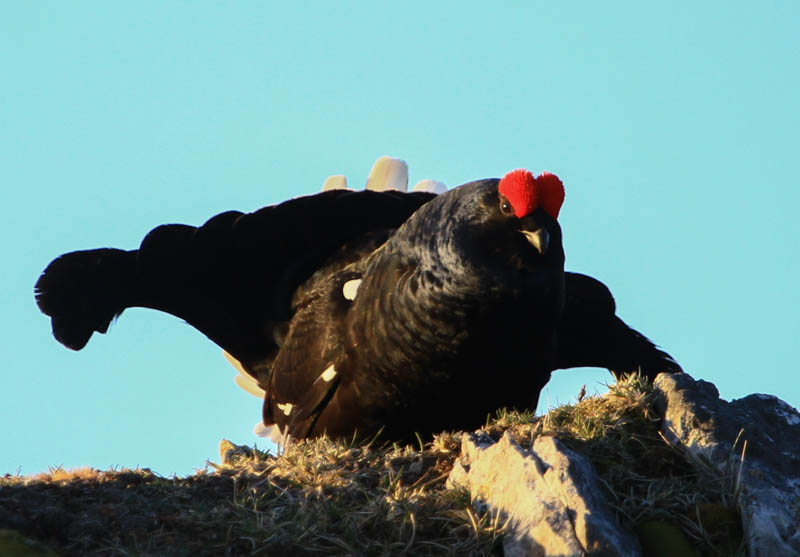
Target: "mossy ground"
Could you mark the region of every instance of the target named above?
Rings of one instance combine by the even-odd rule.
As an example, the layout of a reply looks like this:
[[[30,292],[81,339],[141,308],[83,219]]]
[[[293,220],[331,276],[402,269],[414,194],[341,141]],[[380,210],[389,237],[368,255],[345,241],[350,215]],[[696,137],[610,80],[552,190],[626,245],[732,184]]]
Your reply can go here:
[[[29,477],[7,475],[0,479],[0,529],[6,529],[9,539],[22,535],[34,555],[115,555],[194,555],[502,555],[503,526],[489,515],[477,516],[465,491],[446,489],[445,481],[460,450],[460,435],[445,432],[424,446],[360,445],[323,439],[293,444],[279,456],[248,450],[230,452],[226,463],[184,478],[165,478],[146,470],[99,471],[90,469],[60,470]],[[688,555],[745,555],[735,496],[735,470],[723,475],[668,444],[659,434],[659,417],[654,413],[652,385],[634,375],[611,386],[607,395],[586,398],[581,395],[575,404],[559,407],[539,419],[528,413],[500,412],[484,429],[497,439],[508,429],[519,443],[528,447],[538,435],[555,435],[594,462],[621,523],[638,534],[647,555],[657,556],[676,547]]]

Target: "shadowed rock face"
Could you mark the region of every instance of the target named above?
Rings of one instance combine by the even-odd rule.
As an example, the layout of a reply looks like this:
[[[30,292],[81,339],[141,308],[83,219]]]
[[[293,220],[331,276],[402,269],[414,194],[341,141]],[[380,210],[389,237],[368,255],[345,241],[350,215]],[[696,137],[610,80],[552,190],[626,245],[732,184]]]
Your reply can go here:
[[[800,412],[772,395],[755,394],[730,402],[721,400],[715,385],[704,381],[697,381],[686,375],[661,374],[655,380],[655,389],[658,396],[657,407],[664,417],[662,432],[671,442],[683,446],[692,454],[716,467],[721,472],[736,472],[739,476],[739,501],[749,556],[800,555]]]
[[[464,434],[462,441],[462,461],[456,463],[448,481],[449,485],[460,485],[469,489],[474,503],[498,514],[501,522],[508,521],[510,529],[504,538],[504,552],[506,556],[627,556],[634,557],[642,554],[638,542],[632,534],[620,528],[610,506],[603,495],[601,483],[589,460],[569,449],[553,436],[537,437],[530,450],[525,450],[506,432],[498,443],[481,434]]]

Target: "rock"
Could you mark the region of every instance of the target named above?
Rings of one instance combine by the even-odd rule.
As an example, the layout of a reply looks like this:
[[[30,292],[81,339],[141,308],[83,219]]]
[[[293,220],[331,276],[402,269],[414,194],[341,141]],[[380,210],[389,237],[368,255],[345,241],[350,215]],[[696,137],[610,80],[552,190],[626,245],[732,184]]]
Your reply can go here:
[[[222,439],[219,445],[220,463],[224,466],[234,466],[245,461],[252,461],[255,453],[254,449],[248,446],[241,445],[237,445],[226,439]]]
[[[613,512],[604,497],[602,485],[588,460],[567,448],[556,438],[543,436],[536,439],[531,450],[525,450],[506,432],[497,444],[484,434],[464,434],[462,441],[462,459],[455,466],[448,480],[449,487],[459,485],[469,489],[474,506],[498,516],[501,524],[507,521],[508,531],[504,537],[504,552],[507,557],[538,556],[636,556],[641,554],[637,540],[618,525]]]
[[[788,555],[800,555],[800,413],[773,395],[755,394],[729,402],[720,399],[716,387],[711,383],[695,380],[687,374],[661,374],[655,379],[656,407],[664,417],[662,432],[669,441],[683,447],[692,455],[716,468],[720,473],[733,475],[738,486],[737,493],[749,557]],[[742,451],[746,442],[746,449],[742,460]]]

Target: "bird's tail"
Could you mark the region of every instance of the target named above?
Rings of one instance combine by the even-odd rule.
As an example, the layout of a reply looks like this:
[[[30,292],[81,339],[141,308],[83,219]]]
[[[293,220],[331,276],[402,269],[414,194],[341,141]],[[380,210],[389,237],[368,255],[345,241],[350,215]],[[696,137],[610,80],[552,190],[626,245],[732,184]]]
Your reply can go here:
[[[606,351],[606,366],[617,379],[627,373],[638,372],[653,381],[659,373],[683,373],[682,368],[672,356],[658,347],[649,339],[623,322],[622,320],[615,316],[612,322],[608,324]]]
[[[566,290],[566,301],[558,333],[559,351],[556,368],[589,367],[606,367],[618,378],[625,373],[639,372],[652,380],[660,373],[681,373],[682,369],[675,359],[643,335],[630,327],[617,316],[614,299],[607,287],[597,279],[577,273],[566,272],[565,276]]]
[[[83,348],[94,332],[105,333],[111,322],[133,303],[136,269],[136,252],[105,248],[67,253],[54,260],[44,271],[35,285],[36,302],[41,311],[52,318],[52,328],[55,338],[67,347],[77,351]]]

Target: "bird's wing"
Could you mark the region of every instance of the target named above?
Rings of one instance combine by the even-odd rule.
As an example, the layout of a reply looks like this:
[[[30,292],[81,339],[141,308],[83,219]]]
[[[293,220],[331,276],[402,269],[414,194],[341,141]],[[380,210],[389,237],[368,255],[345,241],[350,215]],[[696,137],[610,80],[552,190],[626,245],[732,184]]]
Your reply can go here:
[[[40,310],[53,318],[54,335],[72,349],[82,349],[94,331],[105,332],[111,320],[128,307],[145,307],[163,311],[183,319],[206,335],[251,370],[255,363],[270,361],[277,349],[280,333],[292,315],[292,299],[297,288],[311,277],[343,245],[370,231],[398,227],[415,210],[434,196],[426,193],[374,192],[355,192],[336,190],[295,199],[248,214],[232,211],[217,215],[201,226],[166,225],[156,228],[146,236],[138,250],[128,251],[106,249],[75,252],[61,256],[49,265],[35,287]]]
[[[361,259],[329,274],[309,280],[296,302],[297,307],[280,350],[272,366],[268,379],[262,380],[267,383],[263,418],[266,425],[274,423],[294,437],[306,437],[312,432],[320,416],[332,400],[343,379],[352,379],[349,373],[349,352],[346,332],[345,317],[351,306],[355,288],[360,280],[364,261]],[[375,246],[363,245],[364,253],[371,253]]]
[[[661,350],[647,338],[624,323],[616,314],[615,302],[609,289],[600,281],[582,274],[567,272],[565,276],[565,306],[558,334],[559,347],[556,368],[589,367],[605,367],[617,376],[624,373],[640,371],[652,380],[660,372],[682,372],[681,367],[669,354]]]
[[[296,310],[281,348],[271,368],[264,408],[264,424],[275,423],[283,431],[300,438],[328,433],[333,436],[350,436],[355,431],[376,431],[375,410],[390,405],[384,398],[393,391],[390,378],[384,376],[374,365],[385,359],[399,356],[394,342],[402,342],[397,327],[386,329],[389,324],[399,325],[387,303],[402,297],[395,284],[400,277],[396,267],[404,265],[398,253],[383,259],[388,231],[376,232],[361,237],[351,245],[344,246],[327,266],[322,268],[299,289],[295,297]],[[407,344],[421,342],[422,330],[407,340]],[[410,365],[403,367],[403,374],[415,374]],[[407,386],[412,389],[414,382],[408,379]]]

